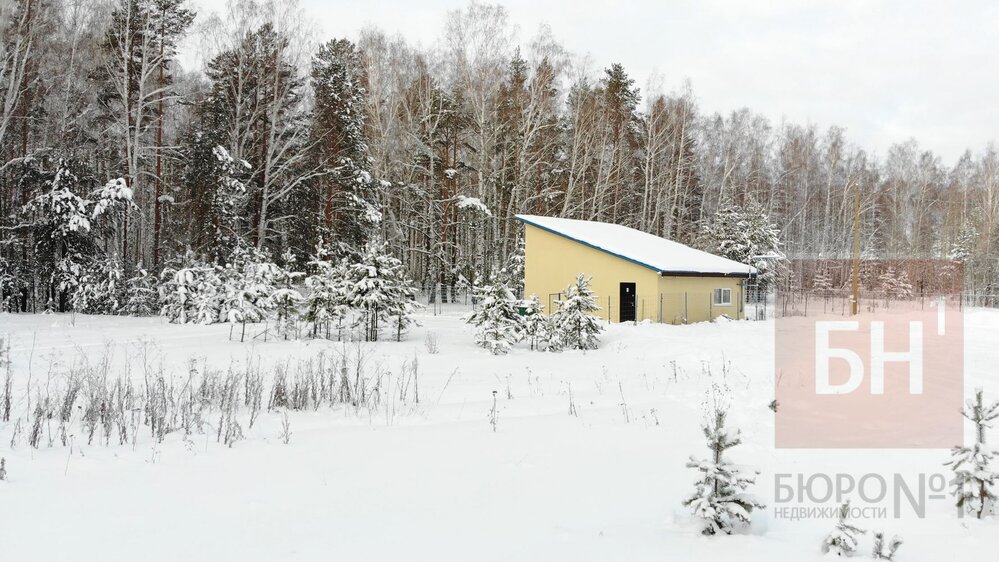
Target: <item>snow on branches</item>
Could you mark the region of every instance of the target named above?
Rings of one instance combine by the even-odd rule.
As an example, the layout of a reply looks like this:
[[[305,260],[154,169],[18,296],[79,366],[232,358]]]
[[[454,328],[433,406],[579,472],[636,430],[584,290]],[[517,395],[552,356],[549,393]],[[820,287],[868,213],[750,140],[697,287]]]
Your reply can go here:
[[[954,473],[952,483],[952,494],[956,499],[956,504],[961,513],[970,513],[981,519],[993,511],[999,491],[999,474],[992,464],[998,455],[996,449],[986,444],[986,432],[999,417],[999,402],[985,404],[982,389],[977,389],[974,399],[967,400],[963,416],[974,424],[976,431],[976,440],[972,446],[958,446],[951,450],[952,459],[944,464],[950,466]]]
[[[747,527],[750,523],[753,510],[766,507],[754,496],[746,491],[754,482],[759,471],[744,468],[734,464],[724,456],[726,452],[742,443],[739,431],[727,428],[727,405],[715,395],[706,414],[706,421],[702,427],[711,456],[705,460],[691,456],[687,466],[696,470],[700,475],[695,492],[683,502],[703,524],[702,533],[706,535],[729,534]]]
[[[477,328],[475,338],[476,344],[488,350],[495,355],[507,354],[511,346],[522,339],[523,325],[523,320],[518,310],[519,301],[514,296],[506,282],[498,281],[490,285],[477,287],[475,291],[480,303],[480,308],[469,316],[466,320]]]
[[[838,510],[838,522],[834,529],[823,541],[821,549],[823,553],[833,553],[839,556],[850,557],[856,553],[859,545],[859,537],[867,532],[867,531],[855,526],[848,522],[850,511],[850,502],[846,501]]]
[[[592,350],[597,348],[599,344],[598,334],[604,329],[594,313],[600,310],[595,295],[590,287],[590,280],[580,273],[575,282],[568,286],[562,299],[558,301],[558,310],[550,317],[549,350],[558,351],[565,349]]]

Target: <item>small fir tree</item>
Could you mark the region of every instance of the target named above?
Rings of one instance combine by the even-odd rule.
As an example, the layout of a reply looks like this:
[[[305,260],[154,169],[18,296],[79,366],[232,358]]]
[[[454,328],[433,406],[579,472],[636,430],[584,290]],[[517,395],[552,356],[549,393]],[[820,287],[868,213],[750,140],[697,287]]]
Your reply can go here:
[[[171,323],[184,324],[194,320],[191,316],[193,308],[193,298],[196,288],[197,273],[195,268],[184,267],[179,269],[165,268],[161,274],[161,282],[159,289],[161,308],[160,314],[168,318]]]
[[[877,560],[884,560],[893,561],[896,554],[899,548],[903,543],[902,538],[896,535],[890,541],[886,542],[884,536],[884,532],[876,532],[874,535],[874,547],[872,553],[872,557]]]
[[[702,476],[697,483],[695,493],[683,502],[704,525],[702,533],[709,536],[721,533],[730,534],[750,524],[752,511],[766,507],[756,497],[745,491],[754,484],[758,470],[747,471],[725,459],[725,452],[741,444],[739,430],[731,430],[726,427],[727,410],[719,399],[715,397],[702,430],[712,453],[709,459],[698,459],[692,455],[686,467],[696,469]]]
[[[297,325],[299,314],[299,308],[304,299],[301,294],[293,285],[305,274],[293,270],[296,256],[288,249],[282,256],[283,266],[279,270],[274,279],[274,288],[271,297],[276,316],[276,327],[278,334],[287,339],[293,334],[297,332]]]
[[[524,310],[524,315],[522,323],[523,336],[528,340],[531,350],[540,349],[547,343],[551,329],[549,319],[544,313],[543,306],[536,294],[532,294],[530,298],[521,302]]]
[[[866,534],[866,530],[861,529],[848,522],[850,511],[850,503],[848,500],[840,507],[838,515],[838,521],[834,530],[823,540],[822,547],[822,553],[834,553],[840,556],[851,557],[856,554],[859,543],[859,536]]]
[[[480,303],[480,309],[468,316],[467,321],[477,327],[475,338],[476,344],[488,350],[495,355],[506,354],[514,343],[520,340],[522,333],[522,318],[517,309],[519,302],[514,297],[508,285],[500,280],[491,285],[477,288],[476,293]]]
[[[226,294],[226,279],[222,268],[212,265],[203,265],[190,270],[194,273],[194,287],[189,300],[191,307],[192,321],[199,324],[206,325],[217,323],[226,320],[223,313]]]
[[[976,433],[976,441],[971,447],[961,446],[952,449],[952,458],[945,465],[950,466],[954,473],[954,478],[951,483],[952,493],[956,499],[956,504],[961,513],[973,513],[979,520],[991,512],[996,501],[999,482],[999,475],[993,467],[992,462],[996,456],[996,450],[986,444],[986,431],[999,416],[999,402],[985,404],[982,389],[977,389],[974,400],[968,399],[963,415],[975,425]]]
[[[833,286],[832,279],[826,271],[819,271],[814,276],[812,285],[815,292],[822,297],[827,297],[833,292]]]
[[[359,261],[349,266],[347,270],[347,290],[346,300],[350,307],[360,313],[360,318],[366,341],[377,341],[382,322],[395,320],[398,327],[408,323],[414,309],[413,300],[416,290],[405,276],[402,263],[388,253],[386,244],[378,240],[368,244]]]
[[[308,295],[305,299],[305,320],[311,324],[313,338],[323,334],[328,338],[330,334],[330,326],[333,321],[341,322],[348,314],[347,297],[348,290],[346,265],[342,262],[336,265],[325,259],[315,257],[309,263],[309,267],[313,270],[312,274],[306,277],[305,284],[309,291]],[[316,255],[324,255],[320,249]]]
[[[125,281],[125,301],[121,309],[122,313],[132,316],[150,316],[155,314],[159,308],[158,295],[155,286],[155,277],[138,263],[134,276]]]
[[[597,348],[599,344],[598,334],[604,329],[594,314],[601,309],[597,304],[595,296],[590,287],[590,280],[580,273],[575,282],[566,289],[565,297],[558,302],[558,309],[552,316],[550,320],[551,327],[549,345],[549,350],[558,351],[565,349],[591,350]]]

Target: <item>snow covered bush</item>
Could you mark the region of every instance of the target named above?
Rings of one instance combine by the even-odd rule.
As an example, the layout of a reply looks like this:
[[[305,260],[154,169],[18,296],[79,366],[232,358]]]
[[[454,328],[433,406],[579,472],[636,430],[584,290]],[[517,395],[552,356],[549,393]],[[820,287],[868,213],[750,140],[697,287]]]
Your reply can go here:
[[[155,284],[156,279],[149,271],[143,268],[141,264],[137,266],[135,275],[125,281],[125,300],[121,307],[121,313],[132,316],[146,316],[155,315],[159,309],[158,295]]]
[[[594,313],[600,310],[593,292],[590,287],[590,280],[580,273],[575,282],[567,288],[563,299],[558,302],[558,310],[550,317],[549,350],[558,351],[565,349],[591,350],[597,348],[599,344],[598,335],[603,329]]]
[[[186,324],[189,318],[191,305],[189,300],[193,291],[194,274],[189,268],[176,269],[166,268],[162,271],[158,288],[161,304],[160,315],[166,317],[171,323]]]
[[[821,549],[823,553],[833,553],[839,556],[851,557],[856,553],[858,548],[860,535],[866,534],[866,530],[863,530],[849,523],[848,518],[850,514],[850,503],[848,500],[840,507],[838,515],[839,519],[835,528],[823,541]]]
[[[523,337],[528,340],[531,350],[540,349],[547,343],[551,329],[549,318],[545,316],[543,307],[537,295],[532,294],[530,298],[522,301],[522,306],[524,310],[524,316],[522,322]]]
[[[752,265],[757,268],[760,282],[766,288],[773,287],[781,274],[785,264],[781,247],[780,228],[772,222],[762,206],[754,201],[745,206],[726,205],[722,207],[708,220],[702,223],[700,235],[702,248],[707,251],[741,263]],[[771,255],[774,259],[759,260],[756,256]]]
[[[280,268],[274,279],[275,286],[272,295],[272,302],[276,315],[275,319],[277,332],[286,339],[297,331],[297,325],[300,314],[299,308],[304,299],[299,291],[293,287],[295,282],[305,275],[300,272],[295,272],[292,268],[296,257],[288,250],[282,257],[285,266]]]
[[[97,258],[90,260],[82,270],[78,271],[78,278],[75,283],[71,299],[74,310],[85,313],[94,314],[113,314],[118,311],[124,295],[123,270],[120,262],[115,255],[104,259]]]
[[[899,548],[903,543],[902,537],[897,536],[893,536],[891,540],[886,543],[883,532],[876,532],[874,535],[874,547],[872,553],[872,557],[877,560],[884,560],[893,561],[896,554]]]
[[[813,289],[820,296],[827,297],[832,293],[833,289],[832,279],[826,271],[818,271],[814,276],[812,284]]]
[[[366,341],[377,341],[382,322],[394,320],[397,334],[397,339],[401,339],[402,332],[412,321],[412,315],[416,307],[414,300],[416,290],[405,276],[404,270],[401,262],[387,252],[387,246],[384,242],[376,241],[368,244],[359,261],[347,267],[347,291],[346,300],[349,306],[360,314],[360,322],[363,327],[364,336]]]
[[[912,296],[912,288],[907,274],[904,270],[897,272],[894,267],[889,267],[886,272],[879,276],[880,289],[888,299],[906,299]]]
[[[188,270],[193,277],[193,289],[190,294],[190,304],[193,314],[191,321],[204,325],[220,322],[225,320],[223,313],[223,307],[226,294],[224,287],[224,272],[222,268],[216,265],[202,265]]]
[[[698,471],[701,477],[696,486],[696,492],[682,503],[691,509],[694,516],[703,522],[702,534],[709,535],[721,533],[730,534],[749,525],[753,510],[766,507],[756,497],[746,491],[754,483],[758,471],[743,469],[725,458],[726,451],[741,444],[740,432],[726,427],[727,408],[716,399],[707,415],[703,430],[712,457],[703,460],[692,456],[686,466]]]
[[[480,287],[476,289],[480,304],[478,309],[467,317],[467,321],[476,327],[475,341],[477,345],[486,349],[495,355],[505,354],[509,351],[510,347],[520,340],[522,335],[522,319],[518,310],[519,301],[515,299],[512,292],[506,283],[498,281],[491,285]]]
[[[347,269],[345,263],[335,264],[327,260],[316,257],[308,264],[314,272],[306,277],[305,284],[309,290],[308,296],[304,298],[305,310],[305,320],[312,325],[312,333],[313,337],[323,334],[329,339],[331,323],[335,321],[340,322],[347,316],[349,309],[347,305]]]
[[[996,501],[999,482],[999,474],[991,464],[997,455],[996,449],[986,444],[986,431],[999,416],[999,402],[985,404],[982,389],[977,389],[974,400],[968,399],[963,415],[975,425],[976,433],[976,441],[971,447],[959,446],[952,449],[952,458],[945,465],[950,466],[954,473],[954,478],[951,483],[952,493],[956,499],[956,505],[962,513],[971,513],[980,519],[992,512]]]

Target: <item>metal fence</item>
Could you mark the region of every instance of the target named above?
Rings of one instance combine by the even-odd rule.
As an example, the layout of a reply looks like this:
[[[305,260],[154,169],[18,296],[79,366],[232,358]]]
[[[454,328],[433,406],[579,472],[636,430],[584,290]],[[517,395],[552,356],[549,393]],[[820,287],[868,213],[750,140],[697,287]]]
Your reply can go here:
[[[470,288],[449,288],[438,285],[431,290],[426,290],[418,293],[416,297],[417,302],[425,307],[425,311],[435,316],[462,316],[478,309],[478,298]]]
[[[623,311],[620,297],[610,296],[597,297],[597,303],[600,309],[596,314],[602,319],[613,322],[626,321],[683,324],[708,321],[722,315],[734,318],[743,317],[756,320],[756,311],[748,308],[738,291],[734,290],[729,303],[716,303],[713,290],[636,295],[634,303],[634,311],[630,311],[630,305]],[[556,311],[561,293],[553,293],[543,300],[546,311]]]
[[[960,309],[967,307],[978,307],[999,308],[999,295],[974,293],[932,293],[912,294],[903,296],[890,294],[884,291],[859,291],[859,311],[872,312],[882,310],[890,310],[901,307],[903,302],[907,306],[917,307],[924,311],[942,299],[950,306]],[[780,290],[770,295],[773,300],[772,309],[775,316],[839,315],[844,316],[851,315],[853,296],[850,290]]]

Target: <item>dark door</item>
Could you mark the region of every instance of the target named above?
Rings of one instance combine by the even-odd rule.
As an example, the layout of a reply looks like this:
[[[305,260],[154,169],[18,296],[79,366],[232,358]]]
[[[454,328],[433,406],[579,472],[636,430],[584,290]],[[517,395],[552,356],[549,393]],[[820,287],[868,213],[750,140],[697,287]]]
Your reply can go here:
[[[619,322],[636,321],[636,283],[620,283],[619,308]]]

